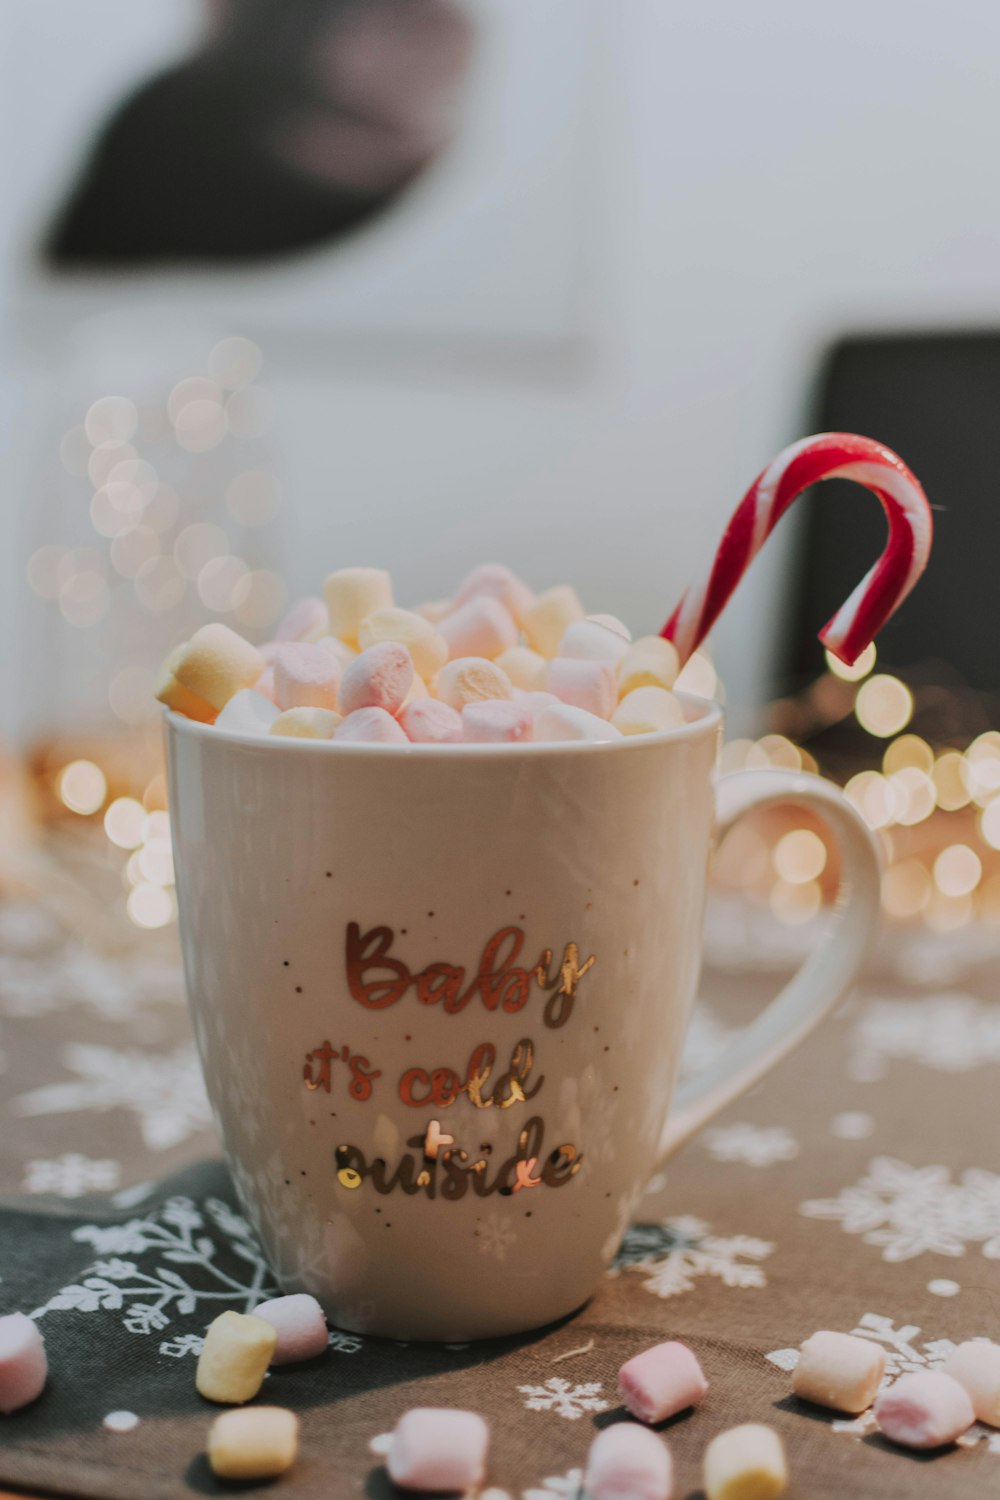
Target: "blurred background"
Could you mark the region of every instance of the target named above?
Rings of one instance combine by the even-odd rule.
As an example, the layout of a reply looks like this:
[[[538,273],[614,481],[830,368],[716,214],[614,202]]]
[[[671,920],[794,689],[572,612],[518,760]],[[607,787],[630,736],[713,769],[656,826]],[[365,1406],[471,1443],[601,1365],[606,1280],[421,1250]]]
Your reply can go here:
[[[739,495],[778,448],[814,428],[854,428],[895,446],[925,483],[939,526],[929,576],[855,673],[831,670],[814,635],[880,550],[884,523],[870,495],[829,484],[782,525],[686,683],[727,701],[727,764],[799,764],[839,778],[884,842],[890,930],[1000,926],[1000,676],[990,604],[1000,555],[1000,512],[994,497],[1000,387],[1000,201],[993,164],[1000,131],[1000,12],[978,0],[941,13],[896,0],[819,9],[779,0],[749,8],[584,0],[271,0],[38,0],[0,10],[4,185],[0,225],[0,421],[6,537],[0,605],[7,878],[51,891],[89,933],[96,891],[106,941],[173,924],[172,880],[152,683],[164,653],[204,620],[219,617],[263,641],[287,602],[340,565],[387,566],[405,603],[446,595],[476,561],[502,559],[539,587],[572,579],[589,608],[622,615],[637,633],[658,631],[685,586],[704,566]],[[808,928],[836,887],[822,829],[762,823],[731,834],[718,865],[722,896],[751,897],[785,928]]]

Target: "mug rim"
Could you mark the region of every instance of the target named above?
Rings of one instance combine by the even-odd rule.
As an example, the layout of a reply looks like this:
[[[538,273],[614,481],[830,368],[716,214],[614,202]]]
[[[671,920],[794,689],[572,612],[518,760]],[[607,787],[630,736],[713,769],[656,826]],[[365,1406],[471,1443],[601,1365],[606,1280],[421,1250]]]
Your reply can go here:
[[[265,752],[274,756],[331,755],[335,751],[337,758],[400,757],[428,759],[539,758],[563,754],[586,755],[617,753],[644,746],[673,744],[699,739],[714,732],[722,724],[723,710],[718,702],[680,691],[676,695],[686,707],[695,711],[696,717],[669,729],[603,741],[534,741],[515,743],[386,744],[303,739],[288,736],[248,735],[199,722],[165,707],[162,720],[170,733],[212,740]]]

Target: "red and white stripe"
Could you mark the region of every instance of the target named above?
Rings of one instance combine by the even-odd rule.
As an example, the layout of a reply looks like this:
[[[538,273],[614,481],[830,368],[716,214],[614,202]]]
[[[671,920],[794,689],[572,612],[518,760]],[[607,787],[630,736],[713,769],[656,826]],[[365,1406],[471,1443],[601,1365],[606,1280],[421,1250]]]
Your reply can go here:
[[[826,433],[806,438],[784,449],[756,479],[733,514],[717,550],[707,580],[688,589],[661,632],[677,648],[681,662],[685,662],[711,630],[750,563],[780,519],[797,497],[818,481],[835,478],[850,479],[870,489],[879,498],[888,518],[889,536],[883,553],[819,635],[824,647],[847,664],[853,663],[907,596],[927,565],[933,534],[932,514],[922,487],[907,466],[893,451],[871,439],[848,433]]]

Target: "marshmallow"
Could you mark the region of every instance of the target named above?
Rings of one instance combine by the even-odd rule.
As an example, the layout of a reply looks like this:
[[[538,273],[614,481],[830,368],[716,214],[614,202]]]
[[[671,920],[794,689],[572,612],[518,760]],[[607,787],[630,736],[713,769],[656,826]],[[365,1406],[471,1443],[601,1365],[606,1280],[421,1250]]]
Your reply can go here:
[[[207,1447],[210,1466],[217,1477],[230,1480],[261,1480],[275,1477],[291,1467],[297,1457],[300,1421],[292,1411],[275,1406],[255,1406],[250,1408],[226,1411],[217,1416],[210,1428]]]
[[[362,621],[379,609],[393,606],[393,595],[390,575],[385,570],[370,568],[346,568],[327,576],[323,586],[329,618],[329,627],[332,634],[352,644],[356,642]]]
[[[899,1445],[919,1449],[936,1448],[955,1441],[975,1421],[975,1412],[968,1392],[954,1377],[939,1370],[924,1370],[902,1376],[877,1397],[873,1412],[884,1435]]]
[[[47,1377],[47,1358],[43,1338],[34,1321],[22,1313],[17,1312],[0,1317],[0,1413],[8,1415],[34,1401],[42,1393]]]
[[[694,1354],[688,1347],[677,1341],[666,1341],[651,1347],[634,1356],[620,1368],[617,1388],[628,1411],[642,1422],[657,1423],[699,1402],[708,1391],[708,1383]]]
[[[454,607],[458,608],[475,597],[488,596],[499,601],[519,625],[523,624],[525,614],[535,600],[532,592],[506,565],[493,563],[481,565],[473,569],[462,582],[454,598]]]
[[[270,735],[307,740],[328,740],[332,738],[336,729],[342,721],[341,716],[337,713],[328,709],[306,707],[290,709],[279,714],[270,727]]]
[[[276,704],[282,710],[310,707],[337,710],[341,669],[339,661],[322,643],[293,642],[281,646],[273,665]]]
[[[535,721],[535,740],[540,741],[587,741],[600,742],[622,739],[621,731],[606,720],[584,710],[566,704],[558,703],[544,708]]]
[[[254,647],[223,623],[214,622],[200,628],[171,660],[173,677],[177,682],[218,711],[240,689],[254,686],[266,666],[264,659]]]
[[[324,601],[316,597],[304,597],[294,603],[276,628],[275,635],[277,643],[314,640],[317,634],[323,634],[329,630],[329,617]]]
[[[613,665],[605,661],[557,657],[549,663],[546,682],[547,688],[562,701],[605,719],[610,719],[617,703],[617,684]]]
[[[389,1476],[401,1488],[425,1491],[464,1493],[478,1487],[484,1478],[489,1437],[488,1426],[482,1417],[470,1411],[439,1408],[413,1408],[400,1417],[394,1430],[386,1465]]]
[[[527,646],[513,646],[496,658],[496,663],[507,675],[514,687],[528,692],[544,690],[547,667],[546,659]]]
[[[217,711],[208,703],[180,683],[174,675],[174,667],[182,660],[186,648],[183,644],[172,651],[162,664],[155,688],[155,697],[169,708],[197,721],[209,723],[214,722]]]
[[[611,722],[626,736],[667,730],[676,728],[685,723],[684,711],[678,699],[665,688],[653,686],[642,686],[628,692],[611,715]]]
[[[551,706],[559,705],[561,700],[553,693],[544,690],[536,691],[525,691],[516,687],[513,690],[513,696],[516,701],[523,702],[529,706],[533,719],[536,723],[540,714],[547,708]]]
[[[276,707],[275,688],[275,677],[273,665],[268,665],[254,685],[253,691],[264,697]]]
[[[522,625],[531,647],[547,658],[555,658],[560,643],[570,625],[584,617],[584,609],[575,590],[571,586],[563,585],[551,589],[537,596],[533,603],[525,612]]]
[[[773,1429],[764,1425],[751,1423],[732,1428],[716,1436],[709,1444],[704,1457],[704,1484],[707,1500],[777,1500],[785,1491],[788,1481],[787,1463],[781,1439]]]
[[[799,1361],[793,1376],[793,1390],[796,1396],[822,1406],[856,1415],[866,1410],[875,1399],[885,1372],[884,1350],[871,1340],[838,1332],[823,1330],[815,1333],[801,1345]]]
[[[433,678],[449,658],[449,650],[445,639],[431,623],[414,612],[392,606],[377,610],[362,622],[358,636],[359,645],[363,650],[384,641],[395,642],[407,647],[415,670],[422,678]]]
[[[420,699],[426,699],[429,695],[429,691],[422,677],[415,673],[402,705],[397,712],[396,717],[410,704]]]
[[[222,1403],[241,1404],[252,1399],[259,1390],[276,1347],[277,1335],[271,1324],[255,1316],[242,1314],[230,1310],[222,1313],[209,1326],[198,1361],[195,1387],[204,1398]]]
[[[315,1358],[326,1352],[328,1345],[328,1332],[325,1316],[319,1302],[311,1295],[301,1293],[283,1296],[260,1303],[254,1310],[254,1316],[262,1319],[273,1326],[277,1335],[277,1343],[271,1359],[271,1365],[281,1365]]]
[[[491,661],[476,657],[465,657],[449,662],[439,673],[436,683],[436,693],[438,698],[460,712],[467,703],[492,699],[511,699],[513,695],[511,684],[505,673]]]
[[[1000,1346],[984,1339],[961,1343],[943,1364],[943,1372],[959,1382],[970,1397],[977,1420],[1000,1428]]]
[[[314,643],[324,646],[338,661],[342,670],[348,666],[359,654],[356,648],[349,645],[338,638],[328,633],[324,633],[316,637]]]
[[[514,700],[489,700],[467,704],[462,711],[463,737],[467,743],[513,743],[527,741],[533,739],[534,721],[530,705]]]
[[[439,744],[460,742],[462,738],[462,719],[456,711],[447,704],[436,699],[427,697],[409,703],[399,712],[398,721],[410,742]]]
[[[216,719],[216,727],[230,732],[248,736],[267,735],[278,716],[279,710],[268,697],[253,689],[243,689],[232,697]]]
[[[435,626],[452,611],[453,605],[451,600],[437,600],[426,602],[415,607],[415,612]]]
[[[613,616],[597,615],[574,621],[567,629],[559,645],[558,656],[586,660],[601,661],[616,664],[628,651],[631,639],[628,629]]]
[[[337,741],[368,743],[388,743],[409,744],[407,736],[394,717],[384,709],[376,706],[358,709],[348,714],[336,728],[333,738]]]
[[[397,643],[385,641],[365,649],[345,670],[340,684],[340,701],[342,713],[348,715],[361,708],[378,707],[393,715],[402,707],[412,683],[414,674],[413,664],[405,647]]]
[[[672,687],[680,670],[678,653],[672,643],[660,636],[648,636],[640,638],[632,644],[618,662],[619,693],[623,696],[634,689],[644,686],[657,686],[668,689]]]
[[[669,1500],[673,1493],[673,1466],[670,1453],[665,1443],[648,1429],[629,1422],[620,1422],[606,1428],[595,1437],[590,1449],[584,1480],[584,1490],[589,1500]]]
[[[447,645],[449,658],[482,657],[493,659],[516,645],[518,638],[518,627],[508,610],[496,599],[486,595],[471,599],[442,620],[437,628]]]

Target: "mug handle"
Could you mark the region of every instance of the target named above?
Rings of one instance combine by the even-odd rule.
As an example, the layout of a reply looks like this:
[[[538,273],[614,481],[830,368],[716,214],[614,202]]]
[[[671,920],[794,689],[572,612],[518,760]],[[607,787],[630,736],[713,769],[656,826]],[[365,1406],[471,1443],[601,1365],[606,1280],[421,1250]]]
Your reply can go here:
[[[797,1048],[844,996],[855,981],[877,930],[880,904],[881,851],[864,821],[835,785],[810,774],[767,769],[729,773],[717,782],[717,837],[721,837],[735,821],[752,810],[777,805],[799,806],[817,814],[834,834],[841,854],[842,881],[838,897],[839,912],[826,936],[787,985],[755,1020],[715,1059],[679,1087],[660,1143],[658,1161],[660,1166],[711,1119],[760,1080],[773,1067]]]

